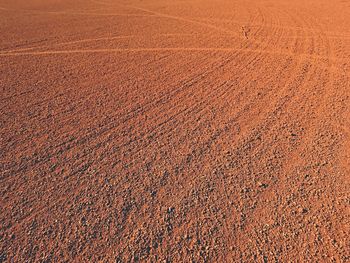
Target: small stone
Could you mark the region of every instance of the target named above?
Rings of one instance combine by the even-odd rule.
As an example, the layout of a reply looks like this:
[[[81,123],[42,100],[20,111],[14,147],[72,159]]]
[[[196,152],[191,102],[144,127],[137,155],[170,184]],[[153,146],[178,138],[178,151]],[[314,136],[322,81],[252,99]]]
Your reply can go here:
[[[308,209],[306,208],[300,208],[299,211],[300,213],[304,214],[308,212]]]
[[[261,188],[267,188],[268,186],[269,185],[261,182],[258,182],[257,185]]]

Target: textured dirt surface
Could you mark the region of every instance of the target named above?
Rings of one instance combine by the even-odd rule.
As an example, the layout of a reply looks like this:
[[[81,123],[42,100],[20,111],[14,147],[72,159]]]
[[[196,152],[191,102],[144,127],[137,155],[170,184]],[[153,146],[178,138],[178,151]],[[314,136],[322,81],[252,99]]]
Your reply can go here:
[[[226,262],[350,262],[350,97],[350,2],[343,0],[268,0],[260,1],[238,0],[142,0],[0,0],[0,159],[0,262],[98,262]]]

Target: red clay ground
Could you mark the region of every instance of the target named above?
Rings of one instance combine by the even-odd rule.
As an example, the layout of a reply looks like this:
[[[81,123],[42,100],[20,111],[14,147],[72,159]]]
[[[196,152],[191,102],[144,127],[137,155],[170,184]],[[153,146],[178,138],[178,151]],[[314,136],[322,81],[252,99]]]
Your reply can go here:
[[[128,262],[132,261],[165,262],[350,262],[350,257],[350,84],[350,2],[342,0],[268,0],[262,1],[232,0],[142,0],[0,0],[0,70],[1,106],[0,249],[0,262],[98,262]]]

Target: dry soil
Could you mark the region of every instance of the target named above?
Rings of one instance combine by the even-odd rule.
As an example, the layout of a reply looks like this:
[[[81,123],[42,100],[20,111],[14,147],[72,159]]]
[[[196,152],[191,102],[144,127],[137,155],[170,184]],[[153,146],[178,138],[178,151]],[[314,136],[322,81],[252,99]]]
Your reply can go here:
[[[186,0],[0,0],[0,262],[277,262],[350,262],[350,1],[344,0]]]

